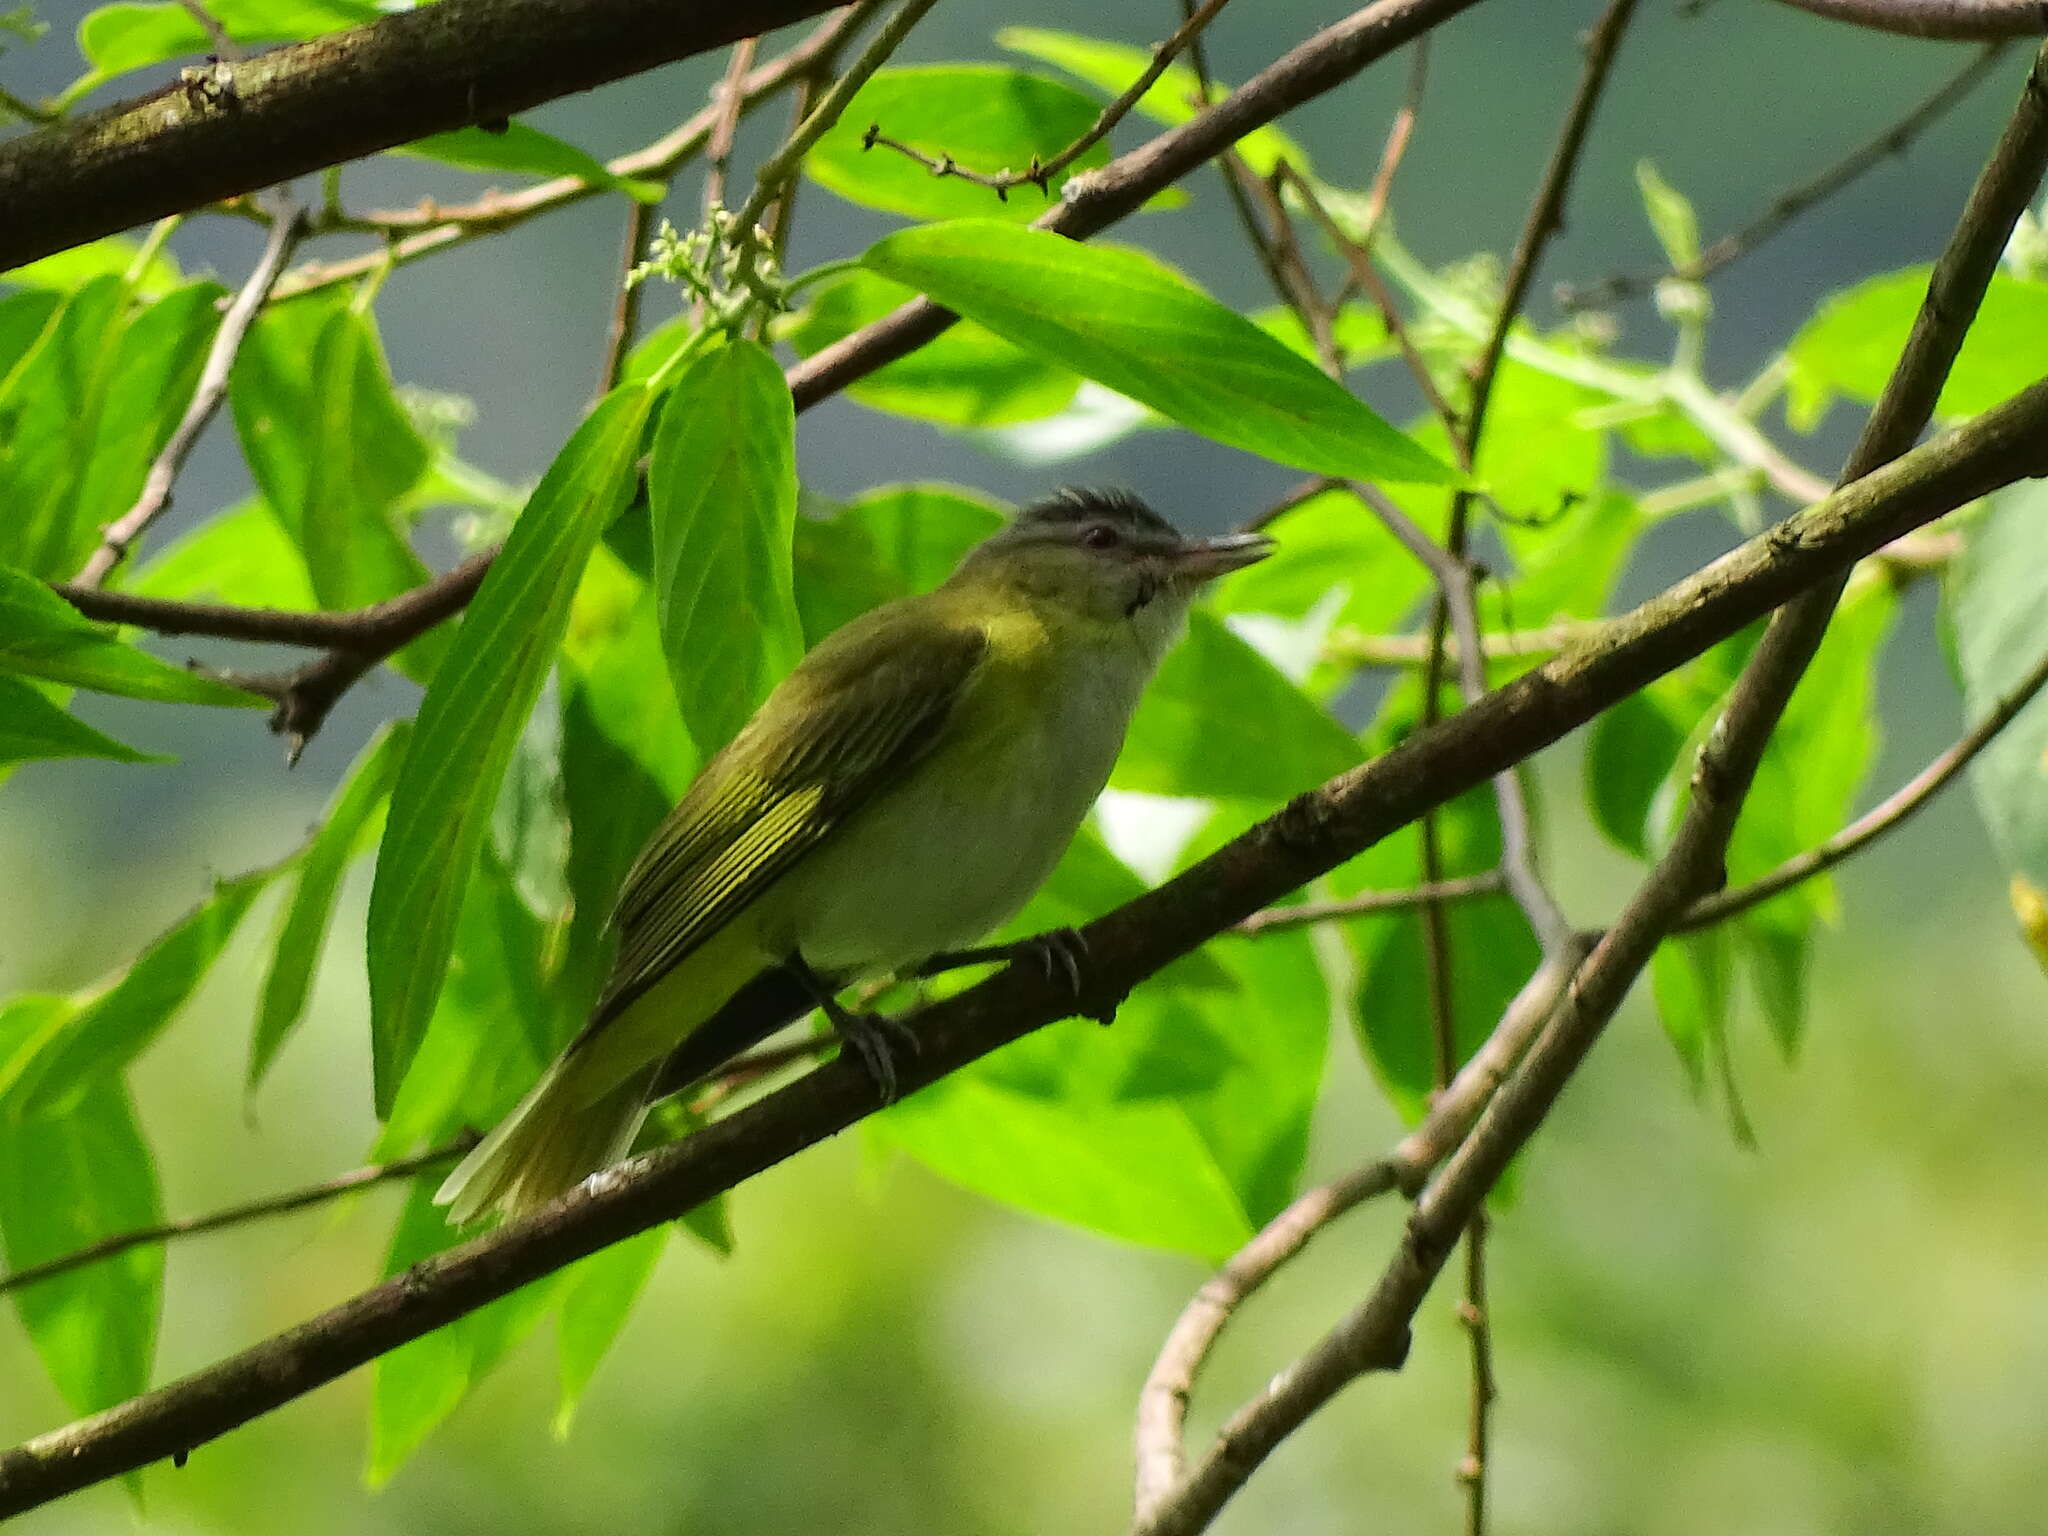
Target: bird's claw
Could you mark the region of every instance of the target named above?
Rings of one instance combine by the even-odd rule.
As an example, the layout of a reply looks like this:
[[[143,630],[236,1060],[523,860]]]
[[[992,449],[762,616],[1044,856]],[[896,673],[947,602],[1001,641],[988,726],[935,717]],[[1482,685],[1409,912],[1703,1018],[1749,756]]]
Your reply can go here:
[[[899,1092],[897,1062],[899,1055],[914,1058],[920,1053],[920,1045],[914,1032],[897,1018],[877,1013],[849,1011],[835,1008],[828,1016],[845,1047],[854,1054],[875,1086],[884,1105],[895,1102]]]
[[[1037,960],[1048,983],[1063,980],[1070,994],[1078,1000],[1083,990],[1083,965],[1089,954],[1087,941],[1077,928],[1062,927],[1049,930],[1020,942],[1016,947],[1018,957],[1032,956]]]

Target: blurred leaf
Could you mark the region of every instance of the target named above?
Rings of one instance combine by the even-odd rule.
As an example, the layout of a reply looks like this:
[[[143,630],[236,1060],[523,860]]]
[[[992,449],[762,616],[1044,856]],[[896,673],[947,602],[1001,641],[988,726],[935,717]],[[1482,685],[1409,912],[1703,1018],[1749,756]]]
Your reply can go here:
[[[1583,766],[1587,802],[1596,826],[1618,846],[1644,860],[1652,857],[1649,844],[1652,806],[1675,770],[1688,730],[1650,690],[1627,696],[1598,717],[1591,731]]]
[[[1664,179],[1652,161],[1646,158],[1636,162],[1635,176],[1646,214],[1671,268],[1680,271],[1691,269],[1699,260],[1700,249],[1697,219],[1690,202]]]
[[[16,367],[29,356],[62,306],[62,296],[58,292],[37,290],[10,296],[0,300],[0,400],[7,397],[6,382]]]
[[[488,129],[474,126],[422,138],[394,148],[393,153],[436,161],[476,172],[500,172],[551,178],[574,177],[598,186],[614,188],[642,203],[658,202],[666,190],[662,183],[617,176],[599,159],[580,148],[516,119]]]
[[[564,1282],[563,1273],[536,1282],[379,1357],[374,1365],[370,1412],[370,1439],[364,1479],[373,1487],[382,1486],[513,1346],[539,1323]],[[431,1199],[439,1177],[416,1179],[394,1234],[383,1272],[388,1279],[462,1240]]]
[[[932,590],[949,577],[970,549],[999,531],[1007,521],[1003,505],[972,491],[934,483],[877,486],[845,505],[837,520],[866,532],[882,564],[900,579],[906,592]]]
[[[1710,1052],[1718,1049],[1726,1034],[1731,972],[1729,933],[1722,928],[1709,928],[1694,934],[1666,939],[1653,954],[1651,968],[1652,991],[1661,1025],[1685,1068],[1695,1095],[1704,1090]]]
[[[1191,615],[1187,637],[1170,652],[1139,706],[1110,781],[1118,789],[1198,797],[1239,797],[1268,801],[1289,798],[1358,763],[1358,743],[1324,709],[1212,615],[1198,609]]]
[[[1149,50],[1055,30],[1012,26],[997,31],[996,40],[1002,47],[1049,62],[1092,84],[1111,96],[1121,95],[1153,62]],[[1203,98],[1197,76],[1185,64],[1170,65],[1138,101],[1136,109],[1164,124],[1177,125],[1193,119]],[[1237,141],[1233,148],[1261,177],[1271,173],[1279,159],[1307,174],[1311,165],[1302,149],[1278,128],[1268,126],[1256,129]],[[1219,96],[1228,89],[1219,82],[1211,82]]]
[[[285,533],[273,512],[259,500],[248,501],[221,513],[172,540],[122,584],[125,590],[141,595],[188,600],[230,601],[244,605],[311,611],[318,606],[301,554]]]
[[[850,397],[879,411],[952,425],[988,427],[1052,417],[1070,405],[1081,380],[1056,362],[1020,348],[970,321],[962,321],[907,356],[884,365],[846,389]],[[916,297],[914,290],[861,270],[823,286],[784,333],[800,356],[809,357]]]
[[[802,654],[802,634],[794,603],[791,549],[796,503],[793,405],[780,369],[763,347],[737,341],[699,357],[686,368],[669,393],[654,441],[649,473],[654,545],[654,577],[664,648],[685,725],[703,755],[727,743]]]
[[[286,866],[280,863],[217,883],[207,899],[145,949],[113,984],[80,1005],[35,1048],[0,1062],[0,1105],[24,1116],[64,1112],[101,1084],[123,1072],[157,1038],[197,990],[256,897]]]
[[[117,1074],[93,1081],[61,1115],[0,1115],[0,1233],[9,1269],[18,1270],[63,1256],[113,1234],[159,1223],[163,1218],[153,1160],[137,1124],[128,1090]],[[79,1414],[101,1411],[145,1391],[148,1385],[162,1303],[164,1255],[160,1245],[146,1244],[14,1292],[13,1301],[44,1365],[66,1401]]]
[[[1394,631],[1413,613],[1430,586],[1426,571],[1404,551],[1378,518],[1348,490],[1334,489],[1320,493],[1290,510],[1269,529],[1278,547],[1271,557],[1217,584],[1206,604],[1217,612],[1273,614],[1301,618],[1334,592],[1342,592],[1342,603],[1333,616],[1334,622],[1372,635]]]
[[[1590,618],[1600,615],[1646,523],[1635,501],[1625,494],[1597,491],[1544,518],[1540,526],[1502,529],[1516,566],[1501,578],[1484,582],[1479,591],[1481,618],[1488,629],[1535,627],[1563,618]],[[1496,675],[1517,673],[1548,658],[1540,654],[1494,662]]]
[[[65,91],[65,101],[72,101],[116,75],[184,57],[211,54],[216,44],[198,20],[179,0],[125,1],[96,7],[81,20],[77,36],[79,51],[94,68]],[[209,0],[208,10],[236,42],[247,47],[294,41],[377,19],[381,9],[371,0]]]
[[[142,752],[110,737],[75,717],[33,684],[0,673],[0,765],[30,760],[70,757],[95,757],[124,762],[171,762],[167,755]]]
[[[71,504],[93,448],[101,405],[111,377],[129,295],[119,276],[103,274],[80,286],[45,326],[34,345],[0,381],[0,503],[9,513],[0,524],[0,558],[44,577],[67,577],[75,573],[77,562],[66,559],[72,540]]]
[[[330,802],[327,814],[299,861],[296,887],[282,910],[271,961],[263,983],[244,1086],[254,1093],[280,1048],[301,1021],[323,951],[339,887],[352,861],[373,845],[382,828],[382,813],[410,734],[411,722],[402,720],[384,726],[363,749]]]
[[[620,1242],[575,1264],[563,1272],[561,1309],[558,1327],[560,1398],[553,1429],[558,1438],[567,1438],[580,1400],[601,1360],[615,1342],[637,1298],[650,1277],[668,1236],[664,1228],[656,1228]]]
[[[0,273],[0,286],[17,285],[40,292],[38,299],[70,292],[101,276],[124,277],[133,270],[144,249],[140,241],[118,234],[85,243]],[[137,294],[148,299],[161,296],[184,281],[174,257],[168,249],[159,249],[136,277],[134,287]]]
[[[368,943],[376,1106],[380,1117],[387,1114],[433,1011],[451,952],[455,922],[507,763],[556,654],[575,587],[600,533],[629,497],[649,395],[642,386],[627,386],[607,396],[575,432],[537,487],[472,602],[420,706],[414,736],[393,792],[370,905]]]
[[[1874,401],[1888,379],[1922,301],[1931,268],[1921,266],[1866,280],[1826,299],[1790,343],[1787,418],[1798,430],[1811,431],[1837,395],[1865,402]],[[1939,397],[1936,416],[1951,420],[1980,413],[2031,384],[2039,377],[2041,356],[2048,355],[2048,283],[2027,282],[2000,272],[1992,278]]]
[[[1332,326],[1332,337],[1347,367],[1354,368],[1397,354],[1398,348],[1377,313],[1353,303],[1336,312]],[[1247,316],[1258,327],[1309,362],[1320,365],[1315,346],[1296,310],[1276,305]]]
[[[1447,483],[1458,478],[1303,359],[1151,257],[1135,250],[1082,245],[1055,235],[985,219],[905,229],[870,248],[863,260],[873,271],[918,288],[936,301],[1217,441],[1311,471],[1364,478]]]
[[[0,566],[0,675],[11,673],[124,696],[162,701],[248,707],[268,707],[268,700],[166,663],[114,638],[111,631],[88,621],[40,580],[22,571]]]
[[[844,624],[886,602],[908,595],[906,586],[886,567],[866,530],[839,518],[824,520],[799,513],[794,525],[792,555],[794,595],[806,649],[813,647]]]
[[[589,561],[575,598],[563,647],[565,684],[578,688],[596,726],[633,755],[673,803],[688,789],[700,762],[675,706],[672,689],[649,685],[666,671],[653,593],[646,582],[631,573],[606,547],[600,546]]]
[[[840,119],[809,153],[804,166],[811,178],[851,202],[923,220],[985,216],[1027,222],[1055,199],[1069,176],[1107,163],[1107,141],[1090,146],[1067,170],[1049,180],[1050,197],[1029,184],[1015,189],[1001,202],[993,191],[958,178],[940,177],[896,150],[881,146],[863,151],[863,139],[871,123],[885,136],[911,145],[932,158],[946,156],[966,168],[991,174],[1005,170],[1025,172],[1034,161],[1048,161],[1087,131],[1099,114],[1095,102],[1066,84],[1034,73],[993,64],[946,64],[883,68],[858,90]]]
[[[1944,587],[1943,618],[1948,644],[1962,683],[1965,717],[1973,722],[1987,716],[2048,654],[2048,605],[2042,602],[2039,575],[2048,545],[2043,515],[2048,513],[2048,487],[2025,483],[1992,496],[1985,514],[1969,527],[1961,560],[1952,568]],[[2048,698],[2037,697],[1974,759],[1968,771],[1978,809],[2004,870],[2036,887],[2048,886]]]

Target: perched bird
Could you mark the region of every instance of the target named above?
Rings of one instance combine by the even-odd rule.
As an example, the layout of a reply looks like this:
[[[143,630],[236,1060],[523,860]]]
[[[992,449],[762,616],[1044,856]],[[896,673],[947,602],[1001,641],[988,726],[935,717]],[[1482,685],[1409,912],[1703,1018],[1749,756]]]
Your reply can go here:
[[[885,1022],[839,1008],[832,995],[858,979],[903,973],[989,933],[1016,913],[1052,871],[1107,779],[1144,686],[1183,629],[1191,600],[1206,581],[1264,558],[1272,544],[1255,533],[1189,540],[1129,493],[1069,489],[1030,507],[977,547],[936,590],[889,603],[843,626],[807,654],[734,739],[710,761],[630,869],[612,919],[620,942],[610,978],[588,1023],[519,1104],[452,1173],[435,1197],[462,1223],[494,1210],[517,1215],[546,1202],[628,1153],[657,1079],[667,1091],[696,1081],[804,1012],[821,1007],[890,1098],[895,1078]]]

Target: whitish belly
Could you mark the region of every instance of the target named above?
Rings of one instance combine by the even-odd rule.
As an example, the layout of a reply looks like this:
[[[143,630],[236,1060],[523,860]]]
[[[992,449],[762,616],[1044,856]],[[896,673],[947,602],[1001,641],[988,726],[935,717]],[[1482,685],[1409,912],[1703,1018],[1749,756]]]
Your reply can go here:
[[[795,946],[819,969],[876,974],[898,969],[940,951],[971,945],[1014,915],[1051,873],[1108,776],[1128,718],[1122,711],[1091,712],[1018,735],[992,753],[967,745],[933,754],[900,790],[861,814],[807,859],[784,881],[785,919]]]

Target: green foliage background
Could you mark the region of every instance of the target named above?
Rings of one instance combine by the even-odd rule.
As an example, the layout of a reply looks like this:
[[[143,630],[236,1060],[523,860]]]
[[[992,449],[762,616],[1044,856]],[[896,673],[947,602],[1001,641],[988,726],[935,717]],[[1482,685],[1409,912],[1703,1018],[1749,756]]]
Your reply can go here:
[[[0,572],[0,830],[0,1223],[14,1267],[138,1221],[294,1186],[490,1119],[533,1077],[589,994],[590,923],[644,828],[748,707],[740,698],[852,612],[934,580],[1007,502],[1063,481],[1130,483],[1190,528],[1226,527],[1312,468],[1429,474],[1429,462],[1300,362],[1207,177],[1105,241],[1149,249],[1277,340],[1111,252],[1074,252],[1034,290],[1035,237],[955,224],[889,238],[780,333],[808,354],[922,285],[980,320],[800,420],[791,444],[770,368],[748,347],[700,357],[677,386],[731,411],[726,432],[656,427],[652,528],[606,524],[677,330],[655,327],[617,394],[542,478],[587,403],[614,269],[619,196],[391,277],[371,319],[334,295],[294,301],[258,324],[230,401],[134,589],[292,606],[357,604],[411,586],[457,544],[535,503],[459,640],[446,627],[397,658],[415,682],[472,668],[394,736],[416,692],[390,675],[352,694],[291,776],[238,700],[75,622],[29,578]],[[1043,1532],[1114,1529],[1125,1516],[1130,1410],[1150,1354],[1204,1272],[1299,1187],[1390,1141],[1429,1083],[1415,925],[1393,918],[1326,936],[1223,940],[1138,994],[1113,1030],[1061,1024],[741,1191],[687,1236],[644,1238],[497,1305],[140,1483],[145,1527],[202,1531],[538,1530]],[[2048,884],[2036,795],[2043,731],[2038,709],[1985,762],[1982,823],[1960,792],[1849,869],[1659,956],[1656,974],[1522,1167],[1492,1248],[1503,1399],[1493,1486],[1503,1532],[2033,1531],[2048,1401],[2037,1107],[2048,1082],[2041,974],[2012,929],[2007,873]],[[1884,119],[1953,59],[1767,10],[1658,13],[1631,40],[1550,275],[1651,264],[1724,224]],[[1423,583],[1353,505],[1323,497],[1277,526],[1286,554],[1223,590],[1160,680],[1113,785],[1207,804],[1185,827],[1198,851],[1412,723],[1413,683],[1353,678],[1344,643],[1412,624]],[[1547,306],[1504,372],[1481,471],[1543,527],[1499,529],[1487,622],[1516,630],[1611,611],[1755,525],[1755,488],[1731,483],[1679,510],[1648,494],[1725,462],[1664,368],[1674,332],[1641,304],[1604,337]],[[1740,881],[1819,839],[1953,735],[1965,710],[1974,718],[2039,655],[2037,491],[1981,511],[1942,589],[1859,586],[1774,747],[1730,862]],[[22,1296],[22,1329],[0,1328],[0,1435],[10,1440],[218,1357],[446,1244],[423,1183],[114,1264]],[[0,459],[8,567],[67,575],[127,498],[196,370],[217,289],[105,248],[31,272],[0,300],[11,451]],[[1837,458],[2011,88],[2004,75],[1919,147],[1715,284],[1715,320],[1676,346],[1729,388],[1784,351],[1786,397],[1763,424],[1817,468]],[[1486,9],[1442,37],[1386,260],[1445,379],[1489,293],[1467,255],[1506,244],[1568,78],[1579,18]],[[1463,1410],[1463,1351],[1446,1296],[1426,1307],[1408,1370],[1355,1389],[1286,1448],[1217,1530],[1447,1526]],[[1632,701],[1537,772],[1545,853],[1571,912],[1605,914],[1668,826],[1699,725],[1740,662],[1738,641]],[[1054,32],[1003,34],[943,8],[902,63],[977,58],[979,75],[887,74],[871,89],[907,137],[1044,152],[1069,139],[1121,57]],[[348,174],[366,204],[576,169],[660,131],[710,78],[702,62],[545,110],[511,135],[452,134]],[[1196,1399],[1198,1433],[1351,1304],[1396,1230],[1391,1206],[1334,1229],[1231,1331]],[[990,217],[986,194],[862,154],[842,135],[821,145],[791,268],[856,254],[910,218]],[[1018,927],[1086,919],[1153,877],[1188,855],[1122,799]],[[2019,268],[1999,281],[1942,409],[1965,415],[2033,378],[2048,347],[2048,281]],[[1345,188],[1365,181],[1400,80],[1390,67],[1251,144]],[[1457,910],[1462,1033],[1476,1039],[1531,963],[1511,907],[1498,898]],[[175,5],[96,12],[80,42],[103,74],[195,48]],[[760,623],[717,675],[672,664],[726,616],[669,575],[706,568],[761,582]],[[1374,321],[1346,326],[1364,397],[1398,424],[1416,409]],[[1287,5],[1217,39],[1216,68],[1239,79],[1315,16]],[[688,492],[700,470],[767,535],[766,553],[703,542]],[[365,6],[216,5],[255,39],[361,19]],[[444,825],[416,742],[504,793]],[[1474,796],[1445,817],[1453,874],[1492,864],[1490,805]],[[27,1518],[26,1532],[95,1532],[132,1517],[106,1489]],[[1326,895],[1413,883],[1407,836],[1340,870]],[[187,272],[247,267],[247,232],[200,229],[175,249]],[[427,883],[372,894],[364,854],[388,831]],[[56,92],[80,66],[57,36],[4,62]],[[1075,368],[1262,460],[1105,401]],[[482,634],[561,632],[560,665]],[[595,549],[579,589],[544,587],[568,550]],[[1086,33],[1103,19],[1050,5],[1024,19]],[[1443,490],[1408,484],[1402,504],[1439,527]],[[476,705],[540,697],[536,728]],[[1822,103],[1800,87],[1818,69],[1857,86]],[[436,877],[477,856],[467,895]],[[297,981],[332,924],[316,986]],[[55,322],[70,352],[29,348]]]

